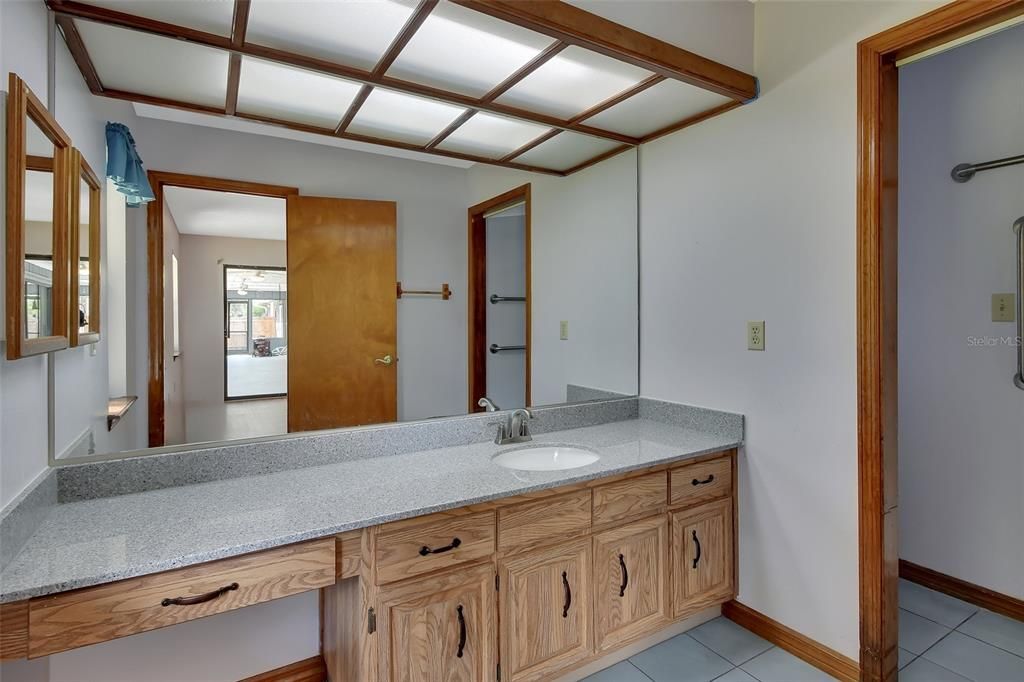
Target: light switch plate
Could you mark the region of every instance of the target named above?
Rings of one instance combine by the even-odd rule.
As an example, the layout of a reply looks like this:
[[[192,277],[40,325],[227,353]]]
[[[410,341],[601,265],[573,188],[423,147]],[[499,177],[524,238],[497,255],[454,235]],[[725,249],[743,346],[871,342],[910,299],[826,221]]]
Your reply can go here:
[[[992,294],[992,322],[1011,322],[1015,321],[1015,295],[1012,293],[1005,293],[1001,294]]]
[[[747,324],[747,332],[748,350],[761,351],[765,350],[765,321],[749,321]]]
[[[562,320],[560,323],[560,340],[568,340],[569,328],[569,322],[566,320]]]

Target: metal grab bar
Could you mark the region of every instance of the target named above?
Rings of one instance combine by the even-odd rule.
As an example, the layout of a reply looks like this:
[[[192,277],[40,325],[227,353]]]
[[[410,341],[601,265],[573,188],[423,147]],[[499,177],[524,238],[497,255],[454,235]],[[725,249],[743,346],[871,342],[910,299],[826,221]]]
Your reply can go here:
[[[497,344],[491,344],[489,350],[493,355],[500,352],[511,351],[524,351],[527,347],[523,345],[501,346]]]
[[[973,164],[967,163],[959,164],[952,169],[951,176],[954,181],[960,183],[964,183],[973,178],[976,172],[1000,168],[1018,164],[1024,163],[1024,154],[986,162]]]
[[[521,297],[517,296],[501,296],[496,294],[490,295],[490,303],[495,304],[502,302],[526,302],[526,296]]]
[[[1014,379],[1014,383],[1019,389],[1024,390],[1024,215],[1013,224],[1013,230],[1016,235],[1017,247],[1017,290],[1016,294],[1017,362],[1017,369]]]

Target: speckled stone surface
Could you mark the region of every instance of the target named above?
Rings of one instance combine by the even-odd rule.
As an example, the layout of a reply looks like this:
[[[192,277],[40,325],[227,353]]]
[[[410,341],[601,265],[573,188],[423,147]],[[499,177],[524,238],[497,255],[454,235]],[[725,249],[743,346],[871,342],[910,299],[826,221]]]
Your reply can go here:
[[[707,408],[640,397],[639,402],[639,418],[690,428],[695,428],[731,439],[743,440],[745,431],[745,417],[740,414],[720,411]]]
[[[0,603],[147,574],[470,504],[681,460],[737,446],[742,439],[707,430],[642,419],[633,419],[535,435],[534,444],[574,444],[593,448],[602,458],[591,465],[567,471],[523,472],[501,468],[490,461],[495,453],[523,445],[501,447],[485,442],[379,457],[368,457],[244,477],[54,505],[13,561],[0,574]]]
[[[256,442],[229,444],[180,452],[66,466],[57,470],[58,494],[60,502],[70,502],[277,472],[303,467],[311,467],[371,457],[390,456],[434,448],[462,445],[494,439],[496,421],[507,420],[510,410],[439,419],[342,429],[308,435],[283,437]],[[622,399],[534,408],[530,431],[537,434],[636,418],[638,414],[637,397]]]
[[[631,396],[607,390],[572,384],[567,384],[566,399],[569,403],[599,400],[626,398]]]
[[[7,566],[14,558],[52,508],[57,502],[57,482],[55,472],[49,469],[41,474],[31,483],[0,512],[0,570]]]

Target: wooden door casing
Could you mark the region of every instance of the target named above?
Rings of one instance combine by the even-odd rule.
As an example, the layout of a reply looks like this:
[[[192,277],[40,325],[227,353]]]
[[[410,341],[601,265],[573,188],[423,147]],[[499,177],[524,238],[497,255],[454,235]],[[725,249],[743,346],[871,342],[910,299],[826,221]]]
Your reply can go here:
[[[593,654],[591,584],[592,554],[590,537],[555,547],[533,551],[503,560],[500,565],[500,640],[503,678],[512,681],[546,679]]]
[[[287,197],[287,256],[289,284],[288,432],[390,422],[397,419],[396,203],[392,202],[300,196]],[[391,356],[389,365],[376,361]]]
[[[378,598],[377,621],[378,679],[390,682],[476,682],[494,678],[496,670],[496,613],[493,564],[487,564],[381,590]]]
[[[649,633],[669,620],[668,535],[668,518],[662,515],[603,532],[594,536],[594,587],[595,637],[598,651],[609,650],[637,637]]]
[[[727,498],[697,507],[673,512],[671,534],[673,605],[674,616],[680,616],[720,602],[734,595],[734,574],[733,499]]]

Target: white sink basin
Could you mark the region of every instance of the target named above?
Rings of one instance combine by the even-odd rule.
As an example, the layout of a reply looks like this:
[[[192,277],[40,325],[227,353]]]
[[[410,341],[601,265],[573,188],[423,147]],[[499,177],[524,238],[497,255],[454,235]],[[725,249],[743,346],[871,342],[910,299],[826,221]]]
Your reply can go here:
[[[512,450],[500,453],[491,458],[494,463],[505,468],[528,471],[551,471],[573,469],[591,464],[601,459],[598,454],[588,449],[570,446],[546,445]]]

